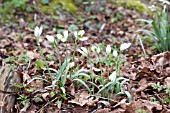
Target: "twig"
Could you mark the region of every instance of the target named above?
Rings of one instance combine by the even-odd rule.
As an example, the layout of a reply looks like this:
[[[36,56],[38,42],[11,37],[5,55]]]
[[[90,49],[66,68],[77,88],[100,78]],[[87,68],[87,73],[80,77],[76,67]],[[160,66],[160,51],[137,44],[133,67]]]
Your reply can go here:
[[[167,112],[169,110],[164,106],[164,102],[161,98],[160,96],[159,98],[159,96],[155,91],[154,94],[158,99],[165,110],[166,108]]]
[[[45,107],[56,100],[57,99],[59,98],[57,97],[55,98],[50,102],[47,103],[39,109],[36,113],[38,113]]]

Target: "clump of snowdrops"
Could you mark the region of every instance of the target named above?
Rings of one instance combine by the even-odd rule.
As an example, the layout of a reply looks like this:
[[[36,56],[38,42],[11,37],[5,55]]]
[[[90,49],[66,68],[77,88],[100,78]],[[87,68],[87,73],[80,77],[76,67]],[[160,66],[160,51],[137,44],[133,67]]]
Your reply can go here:
[[[50,88],[49,87],[55,88],[56,86],[56,82],[59,86],[60,90],[62,94],[66,94],[65,84],[66,84],[67,79],[70,79],[72,82],[82,84],[80,85],[84,86],[91,95],[100,95],[104,97],[110,97],[107,95],[114,93],[116,93],[116,95],[123,94],[127,95],[130,101],[133,99],[128,91],[123,91],[122,88],[123,84],[128,81],[128,79],[120,76],[120,69],[124,62],[123,58],[126,56],[121,53],[130,47],[131,43],[125,43],[121,44],[119,49],[114,49],[109,45],[107,45],[105,53],[106,53],[106,59],[104,60],[109,60],[111,59],[107,57],[109,56],[113,56],[111,57],[115,59],[115,64],[116,68],[107,78],[103,76],[102,69],[102,60],[100,56],[101,52],[101,48],[97,45],[93,45],[91,46],[91,50],[90,52],[89,48],[83,47],[79,47],[81,48],[77,49],[77,45],[79,41],[85,41],[89,38],[84,36],[85,32],[84,30],[76,31],[73,33],[75,39],[74,44],[74,51],[72,56],[68,56],[68,51],[67,40],[69,36],[69,34],[67,30],[63,30],[63,34],[57,34],[56,37],[47,35],[46,37],[49,42],[55,47],[56,52],[58,56],[59,64],[59,70],[49,68],[46,59],[44,55],[43,50],[40,45],[39,40],[41,34],[43,29],[42,27],[36,27],[34,33],[34,34],[36,38],[37,44],[41,53],[41,55],[44,61],[46,66],[44,67],[47,69],[51,79],[51,81],[51,85],[46,87]],[[75,58],[75,53],[78,52],[82,54],[82,56],[87,57],[88,63],[90,63],[90,65],[91,69],[89,70],[83,68],[78,70],[79,71],[73,71],[74,64]],[[91,52],[95,54],[96,55],[98,60],[99,60],[101,76],[98,76],[94,73],[92,68],[93,64],[92,60],[90,57]],[[60,56],[59,54],[59,50],[58,46],[59,42],[67,44],[66,45],[66,57],[64,62],[61,62]],[[95,79],[97,79],[98,80],[100,84],[96,84]],[[91,86],[87,85],[87,83],[91,83]],[[93,90],[97,88],[97,92]],[[87,79],[86,80],[82,79],[83,77]],[[39,78],[33,78],[36,79],[41,79]],[[50,81],[46,80],[48,82],[50,82]],[[109,64],[108,67],[109,69]],[[54,73],[56,74],[51,74]]]

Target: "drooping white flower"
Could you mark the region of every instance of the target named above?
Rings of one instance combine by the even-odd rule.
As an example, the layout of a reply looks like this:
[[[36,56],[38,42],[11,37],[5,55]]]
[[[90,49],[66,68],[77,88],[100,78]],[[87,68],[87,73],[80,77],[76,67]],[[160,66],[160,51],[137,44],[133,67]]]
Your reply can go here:
[[[75,65],[74,62],[72,62],[68,64],[69,68],[75,67],[73,66]]]
[[[86,33],[85,32],[84,30],[79,30],[81,31],[76,31],[75,30],[74,35],[77,40],[84,41],[88,39],[88,37],[84,37],[82,36]]]
[[[95,46],[92,46],[91,48],[92,52],[97,53],[99,54],[100,52],[100,48]]]
[[[54,37],[49,35],[46,35],[47,40],[52,43],[54,42]]]
[[[113,83],[115,81],[117,76],[116,75],[116,71],[114,71],[109,77],[109,78]]]
[[[113,55],[116,59],[118,55],[118,52],[115,50],[113,50]]]
[[[79,52],[84,56],[88,56],[88,52],[87,48],[83,47],[80,48],[82,49],[78,49],[78,53]]]
[[[121,51],[125,50],[131,46],[131,43],[124,43],[120,45],[120,51]]]
[[[167,0],[160,0],[159,1],[163,3],[161,4],[165,4],[170,5],[170,2]]]
[[[66,68],[68,70],[73,67],[74,67],[75,63],[73,62],[68,62],[68,64]],[[69,59],[68,59],[69,61],[71,60]]]
[[[107,45],[106,49],[106,53],[109,54],[111,53],[111,46],[109,45]]]
[[[64,30],[63,35],[59,34],[57,34],[57,38],[63,42],[67,41],[68,35],[68,31],[66,30]]]
[[[41,34],[43,29],[41,25],[40,29],[37,25],[34,30],[34,33],[35,37],[39,37]]]
[[[156,6],[154,5],[152,5],[148,7],[151,11],[156,11]]]

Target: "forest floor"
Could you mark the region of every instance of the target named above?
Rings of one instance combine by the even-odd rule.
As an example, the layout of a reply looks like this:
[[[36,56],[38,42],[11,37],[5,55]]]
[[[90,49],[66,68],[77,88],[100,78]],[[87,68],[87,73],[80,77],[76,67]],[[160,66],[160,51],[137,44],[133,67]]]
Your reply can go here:
[[[137,22],[136,19],[143,18],[150,18],[144,14],[139,13],[135,11],[122,8],[111,3],[107,3],[104,5],[85,5],[75,16],[68,13],[64,13],[57,17],[53,16],[48,16],[40,12],[36,12],[36,21],[33,23],[25,21],[24,15],[25,16],[35,19],[35,14],[22,14],[20,19],[15,23],[0,23],[0,61],[1,65],[6,64],[13,64],[16,68],[17,73],[22,77],[22,84],[18,93],[18,95],[15,107],[16,112],[22,111],[28,113],[34,113],[38,112],[43,113],[56,113],[60,112],[80,113],[170,113],[170,88],[165,88],[164,86],[170,87],[170,52],[158,53],[153,46],[153,41],[142,33],[141,36],[146,54],[145,55],[139,39],[139,35],[136,31],[143,28],[144,24]],[[49,67],[56,70],[60,69],[58,57],[51,45],[45,36],[50,35],[56,37],[56,34],[68,29],[71,34],[76,30],[84,30],[88,40],[82,42],[78,42],[74,64],[73,73],[82,68],[89,70],[89,64],[86,57],[82,56],[77,50],[81,47],[85,47],[90,51],[91,45],[97,45],[101,47],[101,53],[100,57],[104,59],[106,53],[104,48],[108,45],[117,50],[122,43],[130,42],[132,46],[122,53],[126,55],[125,60],[126,60],[125,64],[121,66],[120,76],[129,79],[123,83],[121,90],[124,91],[128,91],[132,97],[131,103],[125,94],[117,96],[114,90],[108,97],[103,97],[100,95],[90,95],[84,86],[81,85],[72,81],[68,77],[65,87],[65,95],[62,95],[60,87],[52,88],[48,87],[52,81],[50,79],[49,74],[41,61],[38,66],[37,61],[43,60],[34,35],[34,28],[37,26],[43,26],[43,32],[39,39],[40,44],[43,49]],[[113,67],[108,68],[103,62],[102,65],[102,70],[99,69],[99,64],[95,53],[90,53],[90,59],[96,61],[94,65],[90,65],[95,76],[103,76],[108,79],[109,75],[117,68]],[[70,35],[67,42],[68,52],[68,56],[72,56],[74,49],[74,36]],[[63,62],[66,57],[66,44],[62,42],[58,44],[61,61]],[[36,77],[43,78],[50,82],[38,79],[32,79]],[[91,89],[93,86],[87,83],[87,84]],[[96,85],[101,85],[97,81]],[[59,82],[55,84],[59,87]]]

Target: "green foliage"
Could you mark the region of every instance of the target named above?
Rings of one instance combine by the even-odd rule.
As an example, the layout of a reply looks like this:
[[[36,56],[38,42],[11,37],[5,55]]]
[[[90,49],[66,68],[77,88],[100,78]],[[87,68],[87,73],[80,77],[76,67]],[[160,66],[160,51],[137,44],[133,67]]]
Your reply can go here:
[[[155,102],[159,104],[161,103],[157,100],[157,98],[153,96],[151,98],[150,96],[150,101]]]
[[[16,63],[20,63],[18,62],[23,63],[28,63],[31,59],[27,56],[22,54],[18,56],[11,56],[5,59],[5,62],[9,63],[8,62],[15,64]]]
[[[157,10],[155,13],[154,20],[151,20],[139,19],[139,21],[145,22],[150,25],[153,29],[153,31],[148,30],[144,29],[138,30],[138,32],[143,32],[147,34],[153,39],[155,43],[154,43],[157,48],[160,51],[158,52],[170,51],[170,26],[168,18],[167,7],[165,4],[164,7],[161,13],[159,14]]]
[[[163,100],[165,103],[170,103],[170,98],[166,97],[164,97]]]
[[[20,96],[16,99],[20,101],[21,101],[21,105],[24,106],[29,102],[29,100],[27,96],[23,94],[19,95]]]
[[[117,3],[119,5],[129,9],[133,9],[139,11],[139,12],[143,12],[148,11],[146,12],[150,11],[148,10],[146,5],[138,0],[118,0]]]
[[[30,1],[28,0],[9,0],[11,1],[7,1],[3,3],[1,8],[0,9],[0,14],[1,14],[0,18],[3,20],[10,19],[10,18],[15,16],[14,13],[17,13],[19,11],[32,11],[31,7],[27,6],[27,4],[26,3]]]
[[[154,84],[152,85],[153,89],[157,90],[158,92],[162,91],[166,94],[165,97],[163,97],[164,102],[166,103],[170,103],[170,97],[169,99],[170,93],[170,87],[162,85],[161,86],[158,82],[157,84]],[[167,94],[167,98],[166,96]],[[152,100],[153,100],[153,99],[152,98]]]

